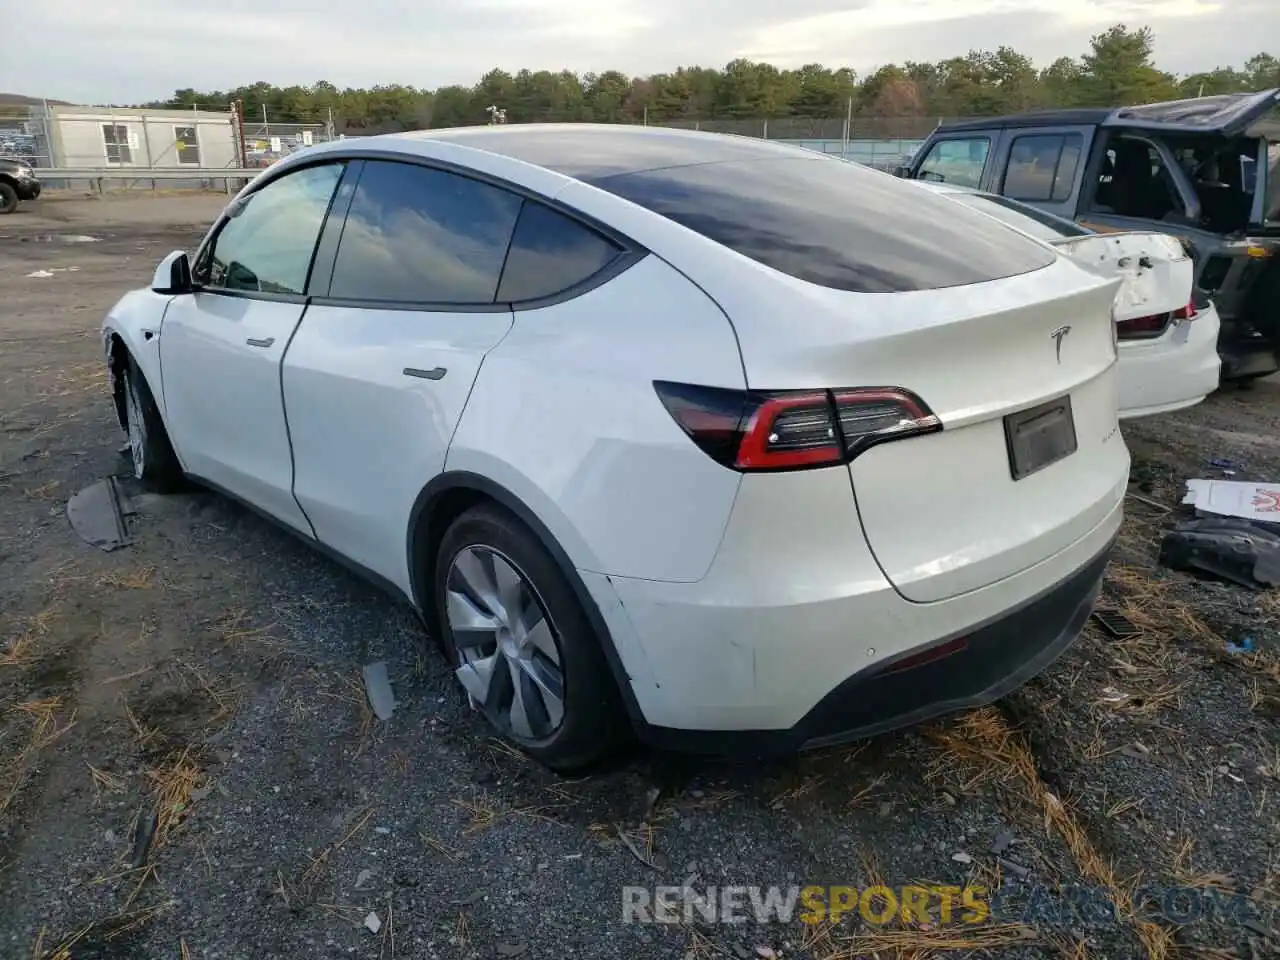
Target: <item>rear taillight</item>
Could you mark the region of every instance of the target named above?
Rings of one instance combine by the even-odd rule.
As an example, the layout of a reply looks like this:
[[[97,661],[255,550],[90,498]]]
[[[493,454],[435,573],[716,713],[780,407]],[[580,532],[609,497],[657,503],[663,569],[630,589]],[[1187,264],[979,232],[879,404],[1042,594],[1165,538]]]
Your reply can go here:
[[[845,463],[877,443],[941,430],[941,422],[915,394],[899,388],[858,388],[806,391],[741,391],[659,381],[654,386],[664,406],[693,442],[721,465],[740,471],[771,471],[801,469]]]
[[[1198,314],[1197,306],[1193,299],[1187,306],[1174,311],[1172,317],[1175,322],[1182,321],[1190,321],[1195,319]]]
[[[1117,336],[1120,341],[1131,340],[1153,339],[1161,336],[1169,325],[1172,314],[1165,313],[1143,317],[1135,318],[1116,323]]]

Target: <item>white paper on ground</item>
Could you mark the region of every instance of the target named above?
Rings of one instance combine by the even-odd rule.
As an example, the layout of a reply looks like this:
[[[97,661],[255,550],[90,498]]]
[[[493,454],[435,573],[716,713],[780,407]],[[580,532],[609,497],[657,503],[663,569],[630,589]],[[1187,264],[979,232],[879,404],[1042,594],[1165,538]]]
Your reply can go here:
[[[1193,505],[1197,512],[1255,520],[1280,523],[1280,483],[1256,483],[1236,481],[1195,479],[1186,481],[1187,493],[1182,502]]]

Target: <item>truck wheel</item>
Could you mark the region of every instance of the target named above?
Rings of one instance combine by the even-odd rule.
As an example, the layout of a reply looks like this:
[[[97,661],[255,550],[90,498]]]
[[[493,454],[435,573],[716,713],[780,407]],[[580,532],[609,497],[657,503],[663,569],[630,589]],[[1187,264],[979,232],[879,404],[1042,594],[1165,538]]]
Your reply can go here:
[[[10,184],[0,180],[0,214],[8,214],[13,212],[19,207],[19,200],[18,195],[14,187]]]

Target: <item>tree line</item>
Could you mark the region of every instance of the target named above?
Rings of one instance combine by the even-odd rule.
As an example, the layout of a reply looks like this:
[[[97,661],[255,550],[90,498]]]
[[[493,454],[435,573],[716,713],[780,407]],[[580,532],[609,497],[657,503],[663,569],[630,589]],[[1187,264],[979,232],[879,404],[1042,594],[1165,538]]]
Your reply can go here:
[[[909,61],[885,66],[862,78],[847,68],[832,69],[816,63],[789,70],[740,58],[722,68],[686,67],[645,77],[629,77],[618,71],[591,73],[491,69],[473,86],[452,85],[433,90],[401,85],[341,89],[328,82],[280,87],[263,81],[229,90],[178,89],[170,99],[139,105],[152,108],[225,108],[236,99],[244,105],[246,123],[334,123],[337,132],[367,133],[487,123],[494,107],[504,112],[506,123],[580,121],[695,125],[770,120],[794,130],[788,135],[833,136],[851,112],[859,129],[874,119],[899,128],[898,136],[920,135],[906,130],[914,119],[927,131],[939,117],[983,116],[1045,108],[1125,105],[1280,86],[1280,59],[1261,52],[1238,67],[1224,67],[1180,77],[1156,67],[1152,56],[1153,31],[1119,24],[1092,37],[1087,51],[1077,59],[1064,56],[1039,69],[1028,57],[1007,46],[930,63]],[[816,121],[812,133],[796,132],[807,120]]]

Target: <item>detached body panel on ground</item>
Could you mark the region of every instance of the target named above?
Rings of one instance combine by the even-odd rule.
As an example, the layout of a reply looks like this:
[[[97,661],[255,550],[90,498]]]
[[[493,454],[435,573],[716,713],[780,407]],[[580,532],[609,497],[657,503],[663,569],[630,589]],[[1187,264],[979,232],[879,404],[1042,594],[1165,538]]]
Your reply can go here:
[[[146,377],[178,470],[239,498],[408,599],[438,631],[464,689],[500,730],[536,757],[565,770],[601,754],[622,711],[648,740],[698,749],[773,752],[863,735],[997,697],[1048,664],[1081,630],[1119,524],[1129,460],[1116,420],[1117,357],[1110,311],[1118,285],[983,216],[856,165],[773,144],[678,131],[546,126],[443,131],[320,146],[272,167],[230,205],[183,276],[183,257],[152,291],[130,294],[109,316],[104,330],[113,375]],[[133,401],[119,406],[133,433]],[[894,231],[887,210],[911,229]]]

